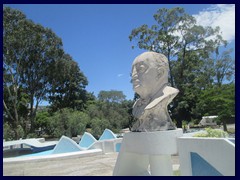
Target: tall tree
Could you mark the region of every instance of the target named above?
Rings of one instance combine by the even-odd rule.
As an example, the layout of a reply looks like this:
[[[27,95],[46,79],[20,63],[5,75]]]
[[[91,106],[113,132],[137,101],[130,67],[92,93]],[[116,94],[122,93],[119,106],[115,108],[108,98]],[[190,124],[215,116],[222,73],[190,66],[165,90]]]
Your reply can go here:
[[[231,79],[234,77],[235,73],[235,65],[234,61],[235,61],[231,56],[233,49],[228,49],[230,50],[223,51],[220,55],[217,51],[216,53],[216,57],[214,58],[215,76],[215,83],[220,87],[226,80],[228,81],[233,80],[234,82],[234,79]]]
[[[31,131],[34,131],[34,121],[39,103],[45,98],[50,86],[48,78],[48,75],[57,59],[61,57],[63,53],[61,39],[56,36],[50,29],[42,27],[41,25],[33,23],[31,20],[26,19],[26,16],[22,12],[6,7],[3,13],[3,59],[4,77],[5,85],[9,93],[13,100],[12,101],[15,114],[14,119],[17,123],[19,118],[16,111],[17,111],[16,105],[17,101],[17,90],[20,86],[25,89],[26,93],[29,97],[30,105],[29,111],[30,113],[29,117],[31,124]],[[8,107],[7,103],[4,110],[8,111]],[[7,76],[12,77],[6,80]],[[8,88],[13,85],[12,89]]]
[[[124,95],[122,91],[112,90],[108,91],[100,91],[98,95],[98,99],[101,101],[108,102],[114,102],[119,103],[125,100],[126,96]]]
[[[207,116],[208,115],[217,115],[219,120],[223,125],[224,129],[224,131],[227,131],[227,127],[226,125],[228,121],[229,118],[233,115],[235,115],[235,86],[234,82],[229,84],[224,84],[220,87],[217,85],[208,88],[202,91],[201,92],[199,100],[197,104],[197,110],[202,114]]]
[[[178,45],[179,37],[175,33],[177,29],[177,25],[182,21],[182,17],[186,15],[183,8],[177,7],[176,8],[170,9],[171,10],[165,8],[159,9],[155,15],[154,13],[154,18],[157,23],[150,28],[145,24],[137,28],[133,29],[130,36],[129,37],[130,41],[135,40],[137,41],[137,45],[140,49],[144,49],[153,51],[164,54],[168,58],[169,62],[170,78],[171,85],[174,86],[174,80],[172,74],[172,66],[171,62],[175,57],[178,51],[177,49]]]
[[[18,73],[17,73],[20,69],[16,68],[18,63],[19,63],[16,58],[12,59],[11,57],[14,53],[14,49],[17,49],[19,45],[17,43],[16,35],[16,29],[21,22],[26,18],[24,14],[18,11],[13,11],[9,8],[4,8],[3,23],[3,52],[3,76],[4,96],[3,103],[5,112],[5,116],[3,117],[10,119],[12,127],[15,131],[15,138],[19,137],[17,132],[16,129],[19,123],[18,107],[18,89],[20,82],[20,78]],[[11,50],[12,51],[8,50],[7,46],[11,47]]]
[[[85,88],[88,83],[87,79],[81,71],[77,63],[73,60],[71,56],[67,54],[64,54],[64,56],[56,62],[54,67],[50,74],[51,79],[50,82],[52,86],[51,90],[49,92],[49,102],[53,104],[51,104],[51,108],[54,112],[60,109],[66,108],[66,107],[78,110],[82,110],[88,99],[87,93],[85,89]]]

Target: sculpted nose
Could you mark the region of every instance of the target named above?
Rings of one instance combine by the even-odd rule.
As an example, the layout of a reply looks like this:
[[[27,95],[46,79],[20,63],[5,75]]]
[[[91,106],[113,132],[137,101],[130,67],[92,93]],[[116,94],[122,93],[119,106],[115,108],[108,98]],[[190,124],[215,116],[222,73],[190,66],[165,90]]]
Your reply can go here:
[[[133,67],[132,74],[132,78],[137,78],[137,71],[135,67]]]
[[[131,81],[129,82],[134,83],[136,83],[138,79],[138,76],[137,71],[135,67],[133,67],[131,75]]]

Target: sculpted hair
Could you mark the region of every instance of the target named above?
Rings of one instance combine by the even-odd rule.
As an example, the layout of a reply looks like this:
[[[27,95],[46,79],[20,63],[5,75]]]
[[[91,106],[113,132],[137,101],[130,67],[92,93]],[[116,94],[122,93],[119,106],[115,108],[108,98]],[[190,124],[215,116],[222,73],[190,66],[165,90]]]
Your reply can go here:
[[[163,67],[167,69],[168,72],[169,68],[168,59],[163,54],[155,53],[153,55],[154,59],[154,63],[158,69],[159,69]]]

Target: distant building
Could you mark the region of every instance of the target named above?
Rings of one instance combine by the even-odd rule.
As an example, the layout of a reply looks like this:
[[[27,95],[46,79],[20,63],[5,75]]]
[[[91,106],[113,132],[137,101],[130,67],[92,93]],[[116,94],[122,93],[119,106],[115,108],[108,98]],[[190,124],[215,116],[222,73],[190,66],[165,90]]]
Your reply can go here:
[[[199,124],[201,126],[216,126],[217,125],[216,120],[216,118],[219,116],[203,116],[202,119]]]

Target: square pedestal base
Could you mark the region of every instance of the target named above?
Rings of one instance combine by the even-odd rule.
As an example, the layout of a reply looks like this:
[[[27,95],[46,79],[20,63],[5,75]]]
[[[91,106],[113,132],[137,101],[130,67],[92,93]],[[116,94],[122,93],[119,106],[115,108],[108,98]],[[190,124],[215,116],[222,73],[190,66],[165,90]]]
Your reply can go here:
[[[178,129],[176,130],[163,131],[151,132],[131,132],[124,135],[122,142],[120,151],[117,160],[113,173],[114,176],[141,176],[145,175],[162,176],[169,176],[173,174],[172,167],[171,159],[171,155],[177,153],[177,143],[176,141],[177,137],[182,137],[183,133],[182,129]]]

